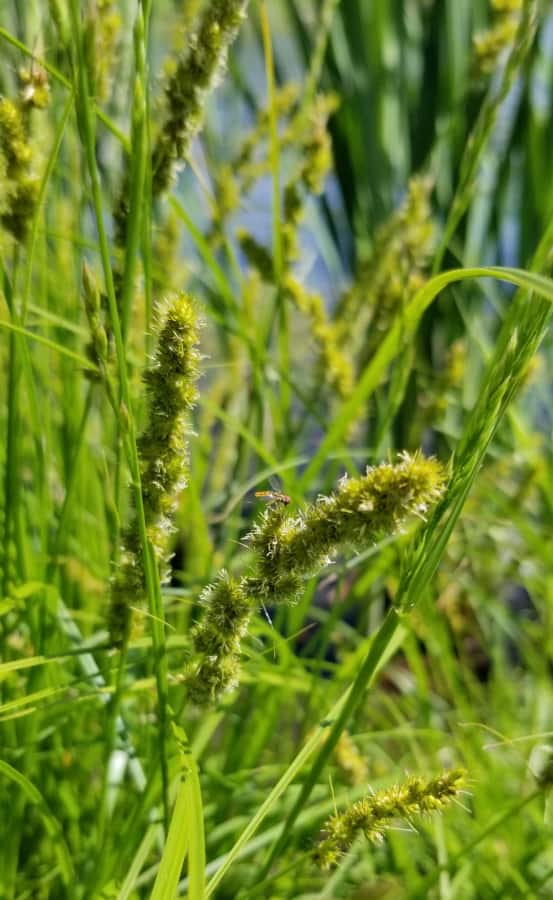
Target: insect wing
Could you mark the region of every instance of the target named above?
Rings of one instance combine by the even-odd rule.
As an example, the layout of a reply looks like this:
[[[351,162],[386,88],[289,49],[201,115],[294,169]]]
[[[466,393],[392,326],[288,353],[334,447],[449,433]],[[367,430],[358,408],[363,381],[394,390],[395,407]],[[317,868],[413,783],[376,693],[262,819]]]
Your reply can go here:
[[[282,492],[281,488],[282,486],[280,480],[275,475],[271,475],[268,480],[272,490],[256,491],[254,495],[256,498],[264,500],[270,503],[280,503],[287,506],[292,500],[289,496]]]

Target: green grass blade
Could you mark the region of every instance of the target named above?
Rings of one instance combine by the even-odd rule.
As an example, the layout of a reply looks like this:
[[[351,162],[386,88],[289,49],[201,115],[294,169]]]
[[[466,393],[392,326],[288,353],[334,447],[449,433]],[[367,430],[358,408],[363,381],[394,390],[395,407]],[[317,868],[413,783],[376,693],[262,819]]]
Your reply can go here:
[[[275,806],[279,799],[287,788],[301,771],[303,767],[322,741],[327,737],[329,728],[341,711],[347,699],[347,694],[342,696],[322,722],[318,726],[297,755],[256,813],[250,820],[238,839],[226,857],[223,863],[207,886],[206,897],[210,897],[214,892],[244,848],[256,832],[265,818]]]
[[[464,269],[454,269],[433,277],[416,293],[411,302],[396,321],[380,345],[379,349],[362,374],[350,398],[343,405],[328,430],[312,460],[305,470],[297,486],[298,493],[304,492],[317,475],[327,459],[330,452],[335,449],[347,432],[351,421],[355,420],[360,410],[378,386],[388,366],[399,353],[404,345],[404,341],[413,336],[423,314],[446,286],[452,283],[474,278],[489,277],[514,284],[521,288],[535,293],[553,303],[553,281],[540,275],[513,268],[491,267],[477,267]]]
[[[178,742],[181,774],[171,821],[161,860],[151,896],[151,900],[174,900],[177,890],[181,871],[187,852],[189,856],[189,900],[203,900],[204,890],[205,852],[203,814],[197,766],[190,752],[187,739],[183,730],[173,724],[173,730]]]
[[[0,759],[0,772],[11,781],[19,786],[25,795],[27,801],[36,806],[48,833],[52,839],[53,849],[57,857],[62,878],[66,885],[74,884],[75,874],[72,860],[64,836],[63,829],[60,823],[52,813],[42,795],[34,785],[21,773],[4,761]]]
[[[77,363],[82,367],[90,371],[97,371],[97,366],[90,360],[64,346],[27,329],[5,320],[0,320],[0,327],[25,337],[42,345],[64,357],[71,359]]]

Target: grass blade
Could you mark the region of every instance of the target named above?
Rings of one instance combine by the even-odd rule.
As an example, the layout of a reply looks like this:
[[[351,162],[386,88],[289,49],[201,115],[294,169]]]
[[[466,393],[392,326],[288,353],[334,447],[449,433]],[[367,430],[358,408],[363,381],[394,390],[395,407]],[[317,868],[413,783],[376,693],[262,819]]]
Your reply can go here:
[[[205,854],[203,816],[200,788],[196,763],[191,754],[186,736],[183,730],[173,724],[173,731],[178,741],[181,773],[172,817],[158,872],[151,896],[151,900],[174,900],[177,890],[181,871],[187,852],[189,855],[189,900],[203,900],[204,890]]]

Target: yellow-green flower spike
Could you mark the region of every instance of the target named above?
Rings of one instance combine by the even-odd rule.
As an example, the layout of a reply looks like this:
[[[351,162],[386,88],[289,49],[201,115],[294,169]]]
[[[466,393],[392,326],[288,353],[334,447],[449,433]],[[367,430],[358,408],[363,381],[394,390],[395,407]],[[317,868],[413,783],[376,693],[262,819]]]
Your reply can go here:
[[[3,225],[17,241],[24,241],[38,198],[39,182],[32,172],[30,167],[32,152],[27,133],[26,123],[28,117],[24,114],[21,103],[16,104],[8,98],[0,98],[0,170],[1,174],[0,219]]]
[[[423,516],[443,493],[445,472],[439,461],[405,453],[398,464],[387,463],[367,469],[366,475],[358,478],[343,478],[334,494],[320,498],[295,517],[279,506],[268,509],[247,540],[257,557],[255,570],[248,579],[248,588],[252,596],[267,604],[294,599],[301,588],[302,579],[311,576],[328,564],[339,549],[346,545],[358,548],[370,546],[384,535],[399,531],[411,515]]]
[[[336,309],[335,322],[340,331],[340,340],[352,347],[355,354],[361,353],[361,366],[373,355],[395,315],[424,283],[426,269],[434,243],[434,229],[431,216],[430,197],[434,184],[429,177],[415,176],[409,183],[404,202],[377,231],[370,257],[360,265],[353,284],[343,295]]]
[[[176,67],[165,88],[167,111],[154,148],[152,164],[154,196],[161,194],[169,185],[174,165],[177,161],[185,159],[192,139],[200,127],[206,95],[213,87],[218,73],[225,64],[228,48],[234,39],[245,14],[247,0],[209,0],[200,18],[197,33],[193,36],[189,48],[178,61]]]
[[[275,502],[269,506],[246,540],[254,556],[251,572],[237,580],[225,573],[201,595],[204,616],[191,632],[196,657],[184,674],[191,701],[201,704],[212,702],[235,685],[239,668],[241,642],[246,633],[253,611],[284,602],[293,602],[300,596],[306,578],[322,569],[340,548],[346,545],[362,548],[370,545],[383,535],[398,531],[412,514],[423,516],[442,493],[445,480],[444,468],[436,460],[404,454],[396,465],[387,463],[367,470],[365,476],[342,480],[334,494],[320,498],[297,515],[290,513],[286,504]]]
[[[490,26],[486,31],[476,34],[473,40],[475,59],[474,67],[477,75],[489,75],[497,66],[501,56],[511,48],[519,25],[523,6],[522,0],[492,0],[491,5],[492,17]]]
[[[465,773],[459,769],[453,769],[442,773],[430,779],[414,776],[401,783],[371,795],[355,803],[343,812],[333,815],[323,826],[323,838],[316,847],[313,856],[314,861],[321,869],[327,869],[338,864],[360,834],[375,845],[384,841],[385,831],[393,820],[400,819],[410,820],[413,815],[420,815],[442,810],[459,794],[465,784]]]
[[[162,581],[168,577],[169,541],[173,528],[172,520],[179,493],[185,487],[188,468],[188,437],[191,430],[189,418],[197,396],[195,384],[199,374],[198,319],[194,303],[188,294],[181,292],[168,297],[157,309],[157,343],[152,364],[145,372],[143,377],[148,398],[147,424],[138,442],[145,521],[148,539],[152,546]],[[143,573],[136,520],[133,516],[123,535],[123,548],[121,564],[112,582],[110,621],[112,625],[111,636],[114,644],[122,644],[130,626],[130,615],[125,616],[121,610],[126,601],[127,607],[141,599],[143,591]],[[123,621],[124,631],[117,627]]]
[[[185,674],[185,680],[191,701],[199,705],[213,702],[236,685],[239,669],[240,643],[246,633],[253,610],[251,602],[244,593],[242,584],[223,571],[217,582],[207,587],[200,598],[201,603],[205,610],[204,618],[192,630],[193,645],[198,657],[189,667]]]

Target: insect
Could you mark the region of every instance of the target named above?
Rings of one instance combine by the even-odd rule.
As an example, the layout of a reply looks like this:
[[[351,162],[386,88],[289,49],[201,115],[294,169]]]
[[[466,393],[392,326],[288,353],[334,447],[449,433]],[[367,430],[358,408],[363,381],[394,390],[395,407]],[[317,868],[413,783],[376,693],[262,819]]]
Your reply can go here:
[[[261,491],[255,492],[255,497],[266,501],[270,503],[280,503],[284,505],[288,505],[291,501],[291,498],[287,495],[283,493],[275,491],[270,490],[266,491]]]
[[[268,502],[269,503],[279,503],[287,506],[291,501],[291,497],[282,492],[278,489],[280,486],[277,480],[273,475],[268,479],[272,489],[263,491],[256,491],[254,495],[257,498]]]

